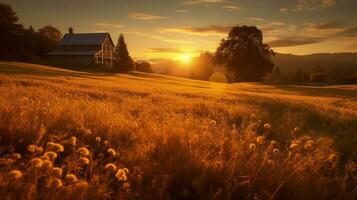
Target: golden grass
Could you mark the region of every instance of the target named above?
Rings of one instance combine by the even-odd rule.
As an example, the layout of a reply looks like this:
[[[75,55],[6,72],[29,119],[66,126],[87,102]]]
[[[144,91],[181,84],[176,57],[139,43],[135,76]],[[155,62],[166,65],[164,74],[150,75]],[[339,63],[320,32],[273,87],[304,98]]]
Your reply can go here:
[[[356,196],[357,170],[356,162],[357,126],[357,91],[355,86],[308,87],[286,86],[272,86],[245,83],[228,85],[153,74],[139,73],[114,75],[110,74],[93,74],[20,63],[0,63],[0,156],[0,196],[10,199],[103,199],[107,198],[122,199],[352,199]]]

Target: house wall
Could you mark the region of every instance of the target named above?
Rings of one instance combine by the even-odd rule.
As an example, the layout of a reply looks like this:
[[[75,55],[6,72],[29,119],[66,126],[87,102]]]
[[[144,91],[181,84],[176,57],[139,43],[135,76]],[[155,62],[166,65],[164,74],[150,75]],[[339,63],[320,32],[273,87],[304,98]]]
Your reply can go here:
[[[93,56],[50,56],[49,59],[49,61],[59,65],[74,67],[82,68],[85,67],[91,67],[95,64],[96,64],[95,60]]]

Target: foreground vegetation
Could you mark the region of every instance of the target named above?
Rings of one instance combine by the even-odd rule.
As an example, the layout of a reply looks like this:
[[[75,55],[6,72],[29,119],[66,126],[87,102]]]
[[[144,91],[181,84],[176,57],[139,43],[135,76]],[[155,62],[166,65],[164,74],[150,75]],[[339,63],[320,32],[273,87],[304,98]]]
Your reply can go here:
[[[357,168],[356,163],[357,97],[356,86],[305,87],[285,86],[269,86],[258,84],[219,84],[151,74],[139,73],[116,75],[85,73],[20,63],[0,63],[0,196],[6,199],[225,199],[352,199],[356,198]]]

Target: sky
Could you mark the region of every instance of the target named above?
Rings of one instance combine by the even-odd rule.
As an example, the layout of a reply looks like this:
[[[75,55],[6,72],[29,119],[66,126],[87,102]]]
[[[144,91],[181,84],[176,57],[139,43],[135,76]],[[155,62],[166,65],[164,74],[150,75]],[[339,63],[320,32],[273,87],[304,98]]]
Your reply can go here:
[[[202,52],[207,51],[214,52],[222,38],[226,38],[229,31],[235,25],[249,25],[256,26],[263,31],[264,42],[270,45],[276,52],[302,55],[316,53],[357,52],[357,0],[126,0],[2,0],[2,2],[11,5],[19,17],[21,23],[27,26],[31,25],[36,29],[49,25],[55,26],[64,33],[68,33],[68,27],[73,27],[74,32],[110,32],[115,44],[120,33],[124,34],[131,56],[137,59],[145,59],[153,62],[168,59],[178,59],[197,55]]]

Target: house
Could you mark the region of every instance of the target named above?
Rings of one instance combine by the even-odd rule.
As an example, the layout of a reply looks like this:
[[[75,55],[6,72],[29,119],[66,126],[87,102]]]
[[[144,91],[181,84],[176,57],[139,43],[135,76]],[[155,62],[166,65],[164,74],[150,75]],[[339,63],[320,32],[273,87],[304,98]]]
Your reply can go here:
[[[60,43],[59,47],[54,51],[48,53],[49,58],[54,60],[60,63],[64,63],[72,65],[79,65],[83,66],[93,64],[102,64],[111,67],[117,58],[117,57],[113,50],[114,48],[114,44],[109,33],[73,33],[73,29],[71,27],[68,34],[65,34]]]

